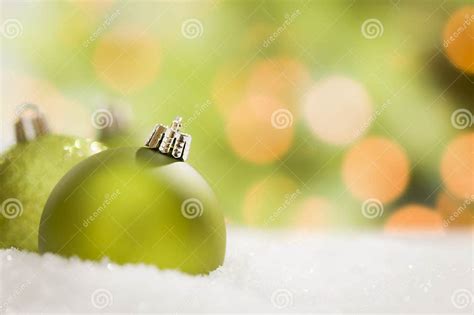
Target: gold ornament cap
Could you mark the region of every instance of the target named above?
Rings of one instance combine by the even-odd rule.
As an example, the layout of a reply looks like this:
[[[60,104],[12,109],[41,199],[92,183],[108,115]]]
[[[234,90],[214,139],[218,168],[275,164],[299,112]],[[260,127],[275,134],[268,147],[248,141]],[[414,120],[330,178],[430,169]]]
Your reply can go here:
[[[188,159],[192,138],[189,134],[183,133],[180,130],[182,126],[182,118],[177,116],[169,127],[161,124],[157,124],[145,144],[145,147],[156,150],[160,153],[181,161],[185,161]]]

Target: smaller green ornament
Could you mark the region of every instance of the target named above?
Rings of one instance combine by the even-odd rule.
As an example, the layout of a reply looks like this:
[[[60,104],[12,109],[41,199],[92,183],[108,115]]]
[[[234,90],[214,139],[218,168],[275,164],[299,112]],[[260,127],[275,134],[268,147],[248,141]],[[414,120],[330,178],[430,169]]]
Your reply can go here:
[[[100,260],[106,257],[117,263],[142,263],[151,264],[163,269],[176,269],[192,274],[206,274],[223,264],[226,245],[226,231],[223,214],[214,193],[201,175],[191,166],[184,162],[189,154],[191,136],[180,132],[181,120],[177,118],[170,127],[157,125],[143,148],[127,147],[106,150],[83,161],[70,170],[59,182],[49,197],[41,219],[39,235],[39,251],[56,253],[67,257],[76,256],[85,259]]]
[[[90,140],[68,136],[50,134],[44,116],[35,105],[23,105],[15,124],[16,144],[0,157],[0,181],[2,185],[0,192],[1,211],[0,216],[0,248],[14,247],[26,250],[37,251],[38,229],[42,211],[50,193],[61,177],[72,167],[85,158],[106,148],[101,143]]]

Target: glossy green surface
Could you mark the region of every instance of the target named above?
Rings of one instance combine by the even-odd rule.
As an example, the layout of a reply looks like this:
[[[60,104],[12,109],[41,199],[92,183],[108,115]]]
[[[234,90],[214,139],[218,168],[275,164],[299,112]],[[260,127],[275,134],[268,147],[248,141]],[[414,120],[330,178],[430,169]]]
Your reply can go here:
[[[14,247],[37,252],[38,227],[43,209],[49,195],[62,176],[75,165],[87,157],[106,148],[101,144],[94,141],[66,136],[54,135],[46,135],[26,143],[16,145],[2,155],[0,162],[0,201],[2,205],[0,217],[0,248]]]
[[[41,221],[39,243],[40,252],[52,252],[67,256],[78,256],[85,259],[99,260],[106,256],[116,263],[141,263],[152,264],[164,269],[178,269],[192,274],[207,273],[213,270],[223,263],[226,243],[226,233],[223,215],[218,206],[214,193],[199,173],[186,163],[177,161],[145,148],[122,148],[103,151],[80,163],[64,176],[55,188],[46,205]]]

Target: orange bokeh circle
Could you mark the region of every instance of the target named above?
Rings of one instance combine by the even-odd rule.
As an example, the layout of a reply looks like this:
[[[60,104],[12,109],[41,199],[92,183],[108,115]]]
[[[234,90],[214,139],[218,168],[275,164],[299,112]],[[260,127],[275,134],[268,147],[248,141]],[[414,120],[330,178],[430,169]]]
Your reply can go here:
[[[250,72],[248,80],[248,89],[250,94],[264,94],[274,96],[287,105],[289,109],[294,109],[300,99],[300,97],[311,81],[309,72],[305,66],[297,60],[287,57],[277,57],[260,61],[253,66]]]
[[[443,221],[441,215],[433,209],[417,204],[409,204],[395,211],[388,219],[385,224],[385,231],[391,232],[414,231],[418,230],[429,231],[443,231]]]
[[[436,210],[439,212],[443,219],[444,226],[451,228],[460,228],[470,226],[474,224],[474,196],[471,196],[471,198],[463,200],[459,200],[453,197],[448,193],[443,191],[438,194],[436,202]]]
[[[158,73],[160,62],[160,48],[155,38],[151,35],[138,29],[131,28],[120,31],[115,31],[106,35],[98,41],[93,57],[93,64],[97,75],[105,84],[118,91],[125,94],[139,90],[152,83]]]
[[[443,35],[443,47],[451,63],[460,69],[467,72],[474,73],[474,6],[467,6],[462,8],[461,8],[452,14],[444,28]]]
[[[354,145],[346,155],[343,162],[343,179],[346,186],[353,195],[360,200],[366,200],[370,198],[375,198],[384,203],[392,201],[401,195],[406,188],[408,183],[410,174],[408,157],[402,147],[390,140],[380,137],[370,137]]]
[[[331,201],[326,198],[317,196],[312,196],[302,201],[300,205],[296,208],[295,214],[293,218],[293,223],[296,228],[303,230],[311,230],[326,229],[330,222],[331,211],[332,213],[334,209],[334,206]]]
[[[267,96],[258,95],[260,96],[250,96],[234,108],[228,120],[226,128],[226,135],[233,151],[241,158],[247,161],[259,164],[270,163],[280,158],[287,153],[293,141],[293,114],[284,107],[277,99]]]
[[[464,133],[455,138],[451,143],[449,143],[443,155],[441,162],[441,176],[444,184],[450,192],[456,196],[457,198],[464,199],[468,198],[474,194],[474,133]]]

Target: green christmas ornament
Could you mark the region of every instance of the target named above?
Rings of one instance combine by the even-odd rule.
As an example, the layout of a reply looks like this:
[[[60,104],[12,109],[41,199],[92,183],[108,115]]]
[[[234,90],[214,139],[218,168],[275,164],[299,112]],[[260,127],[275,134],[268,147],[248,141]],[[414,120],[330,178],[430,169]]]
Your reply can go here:
[[[68,172],[55,187],[49,198],[42,216],[39,235],[39,249],[41,253],[51,252],[66,256],[77,256],[84,259],[99,260],[106,257],[117,263],[142,263],[151,264],[163,269],[176,269],[193,274],[209,273],[223,263],[226,245],[226,230],[223,216],[213,191],[199,173],[184,161],[188,157],[191,137],[180,132],[181,119],[177,118],[170,127],[157,125],[145,146],[141,148],[126,147],[106,150],[83,161]]]
[[[0,157],[0,180],[1,184],[0,195],[1,210],[0,217],[0,248],[14,247],[37,252],[38,229],[42,211],[50,193],[61,177],[76,164],[87,157],[106,148],[99,143],[89,140],[67,136],[50,134],[44,117],[38,110],[36,106],[28,104],[22,108],[15,123],[16,144]]]

